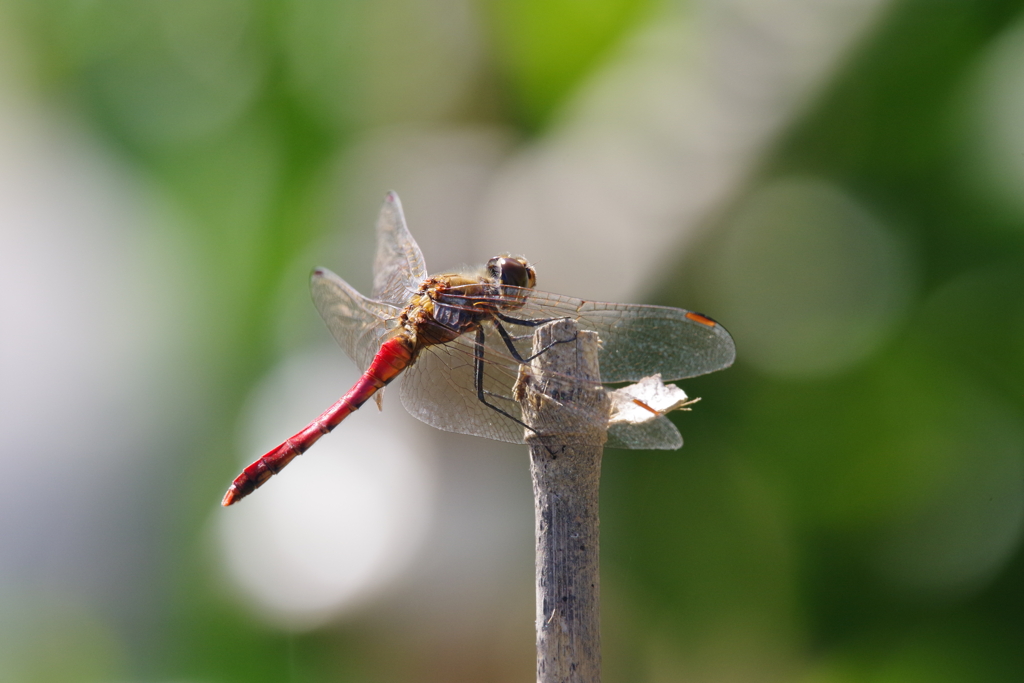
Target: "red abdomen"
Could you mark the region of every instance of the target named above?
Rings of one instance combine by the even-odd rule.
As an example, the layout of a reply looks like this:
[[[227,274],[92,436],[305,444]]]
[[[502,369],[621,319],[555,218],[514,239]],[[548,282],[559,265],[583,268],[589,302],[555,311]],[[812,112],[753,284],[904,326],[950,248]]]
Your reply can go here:
[[[379,390],[396,377],[410,364],[414,357],[414,346],[405,335],[399,335],[383,343],[367,370],[350,390],[338,401],[302,430],[245,468],[232,483],[222,501],[222,505],[228,506],[247,496],[280,471],[297,456],[303,453],[321,437],[331,431]]]

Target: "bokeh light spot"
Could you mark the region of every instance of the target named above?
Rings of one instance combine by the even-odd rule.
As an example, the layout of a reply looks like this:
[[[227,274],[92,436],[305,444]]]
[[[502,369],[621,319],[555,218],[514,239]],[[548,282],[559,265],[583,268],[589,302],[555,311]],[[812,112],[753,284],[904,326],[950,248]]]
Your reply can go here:
[[[741,349],[740,358],[766,373],[783,377],[818,377],[837,373],[868,356],[882,341],[903,312],[911,290],[912,270],[905,248],[898,238],[841,189],[815,179],[790,179],[773,183],[752,194],[740,207],[727,226],[714,266],[714,309],[716,318],[725,321]]]
[[[968,171],[964,177],[969,184],[1005,206],[1024,212],[1024,124],[1024,77],[1024,22],[1018,22],[992,43],[982,55],[970,89],[972,111],[968,117]]]

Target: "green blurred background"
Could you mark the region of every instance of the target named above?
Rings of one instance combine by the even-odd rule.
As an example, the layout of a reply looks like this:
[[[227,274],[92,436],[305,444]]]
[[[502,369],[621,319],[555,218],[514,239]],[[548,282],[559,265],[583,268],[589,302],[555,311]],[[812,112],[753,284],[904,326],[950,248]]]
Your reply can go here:
[[[367,290],[374,216],[386,189],[397,190],[432,271],[512,250],[537,263],[540,287],[580,297],[677,305],[711,314],[733,332],[739,353],[735,368],[681,384],[704,401],[676,420],[688,444],[679,452],[606,452],[602,494],[605,681],[991,682],[1024,681],[1024,1],[988,0],[589,0],[347,0],[0,0],[0,510],[0,681],[190,681],[513,682],[533,677],[532,501],[524,449],[434,432],[407,416],[389,392],[383,413],[365,409],[258,495],[227,511],[216,505],[238,468],[303,425],[347,389],[355,371],[332,345],[305,292],[308,270],[322,264]]]

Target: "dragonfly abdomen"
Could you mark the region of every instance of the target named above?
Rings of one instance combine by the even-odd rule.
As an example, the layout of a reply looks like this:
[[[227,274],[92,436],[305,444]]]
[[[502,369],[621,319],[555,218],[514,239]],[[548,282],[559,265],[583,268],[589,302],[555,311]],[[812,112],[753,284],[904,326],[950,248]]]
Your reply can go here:
[[[280,471],[296,457],[302,454],[323,436],[329,433],[349,415],[354,412],[379,390],[400,374],[412,361],[415,355],[414,347],[405,336],[399,335],[383,343],[366,371],[345,395],[302,430],[245,468],[230,486],[222,501],[222,505],[228,506],[247,496]]]

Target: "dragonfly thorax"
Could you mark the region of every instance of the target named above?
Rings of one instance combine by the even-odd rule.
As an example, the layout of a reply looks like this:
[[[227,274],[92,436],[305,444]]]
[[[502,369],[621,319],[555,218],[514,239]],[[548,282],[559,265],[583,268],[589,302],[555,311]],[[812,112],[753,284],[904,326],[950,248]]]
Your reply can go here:
[[[482,319],[489,317],[493,308],[492,301],[495,284],[483,277],[459,274],[444,274],[426,278],[399,317],[400,323],[413,345],[419,347],[446,343],[477,327]]]

